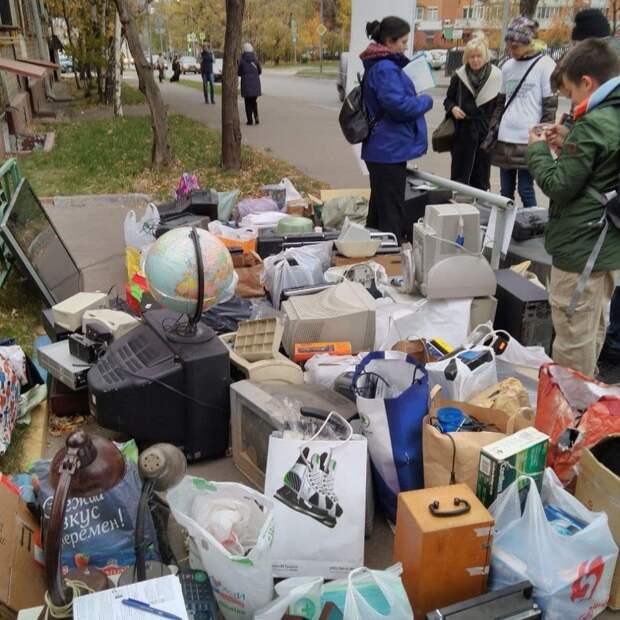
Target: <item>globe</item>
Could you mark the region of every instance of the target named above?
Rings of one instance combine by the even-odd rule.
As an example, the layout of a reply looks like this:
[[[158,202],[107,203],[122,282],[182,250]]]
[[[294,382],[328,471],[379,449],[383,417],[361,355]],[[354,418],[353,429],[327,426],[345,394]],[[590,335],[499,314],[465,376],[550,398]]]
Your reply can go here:
[[[198,268],[194,242],[190,234],[192,229],[188,227],[180,227],[167,232],[158,239],[148,251],[145,263],[145,272],[150,291],[155,300],[169,310],[190,315],[195,315],[198,296]],[[204,272],[204,309],[221,302],[230,293],[235,273],[230,253],[223,243],[210,233],[202,229],[197,229]]]

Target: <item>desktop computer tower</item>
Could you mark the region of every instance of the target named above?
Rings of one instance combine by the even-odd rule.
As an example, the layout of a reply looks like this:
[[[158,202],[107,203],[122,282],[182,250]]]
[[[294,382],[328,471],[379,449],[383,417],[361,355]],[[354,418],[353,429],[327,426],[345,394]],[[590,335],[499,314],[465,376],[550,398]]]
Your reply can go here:
[[[551,311],[547,291],[509,269],[501,269],[496,272],[497,286],[496,296],[497,300],[497,308],[494,328],[504,330],[525,346],[542,346],[550,355],[553,336],[553,327],[551,317]]]

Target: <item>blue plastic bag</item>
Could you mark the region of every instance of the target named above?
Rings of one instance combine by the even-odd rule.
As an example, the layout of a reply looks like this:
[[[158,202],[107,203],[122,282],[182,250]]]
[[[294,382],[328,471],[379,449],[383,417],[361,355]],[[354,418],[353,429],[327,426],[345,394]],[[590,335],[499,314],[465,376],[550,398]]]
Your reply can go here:
[[[422,435],[422,421],[428,410],[429,391],[427,374],[412,357],[397,351],[382,351],[368,354],[356,368],[352,381],[363,433],[367,438],[369,451],[379,503],[392,520],[396,519],[397,496],[400,492],[423,488]]]
[[[125,458],[125,474],[122,480],[108,491],[91,497],[77,498],[70,498],[67,502],[64,524],[61,555],[61,565],[64,570],[93,566],[101,569],[109,575],[119,573],[135,563],[134,540],[134,530],[142,484],[136,463]],[[40,460],[33,465],[32,472],[35,478],[35,487],[38,503],[43,513],[43,534],[44,538],[53,501],[53,492],[49,480],[50,460]],[[150,512],[146,512],[145,539],[147,546],[146,559],[160,560],[155,531]]]

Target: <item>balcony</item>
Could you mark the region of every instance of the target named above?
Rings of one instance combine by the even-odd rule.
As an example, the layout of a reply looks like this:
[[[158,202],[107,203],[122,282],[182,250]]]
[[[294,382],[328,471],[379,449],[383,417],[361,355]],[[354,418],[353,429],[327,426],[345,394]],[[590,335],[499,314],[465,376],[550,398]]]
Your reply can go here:
[[[481,17],[477,18],[464,18],[456,19],[454,23],[454,28],[456,29],[473,30],[482,29],[486,26],[489,26],[488,20],[486,20]]]
[[[415,25],[417,30],[422,31],[442,31],[443,22],[440,20],[418,20]]]

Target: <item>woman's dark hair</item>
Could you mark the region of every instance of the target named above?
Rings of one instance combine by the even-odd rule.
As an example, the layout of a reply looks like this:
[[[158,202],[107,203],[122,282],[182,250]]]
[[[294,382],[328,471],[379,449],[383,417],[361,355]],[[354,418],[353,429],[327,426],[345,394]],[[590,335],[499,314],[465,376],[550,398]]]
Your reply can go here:
[[[375,20],[366,24],[366,33],[368,37],[381,44],[385,44],[389,40],[395,41],[410,33],[410,24],[405,20],[395,16],[389,16],[380,21]]]

